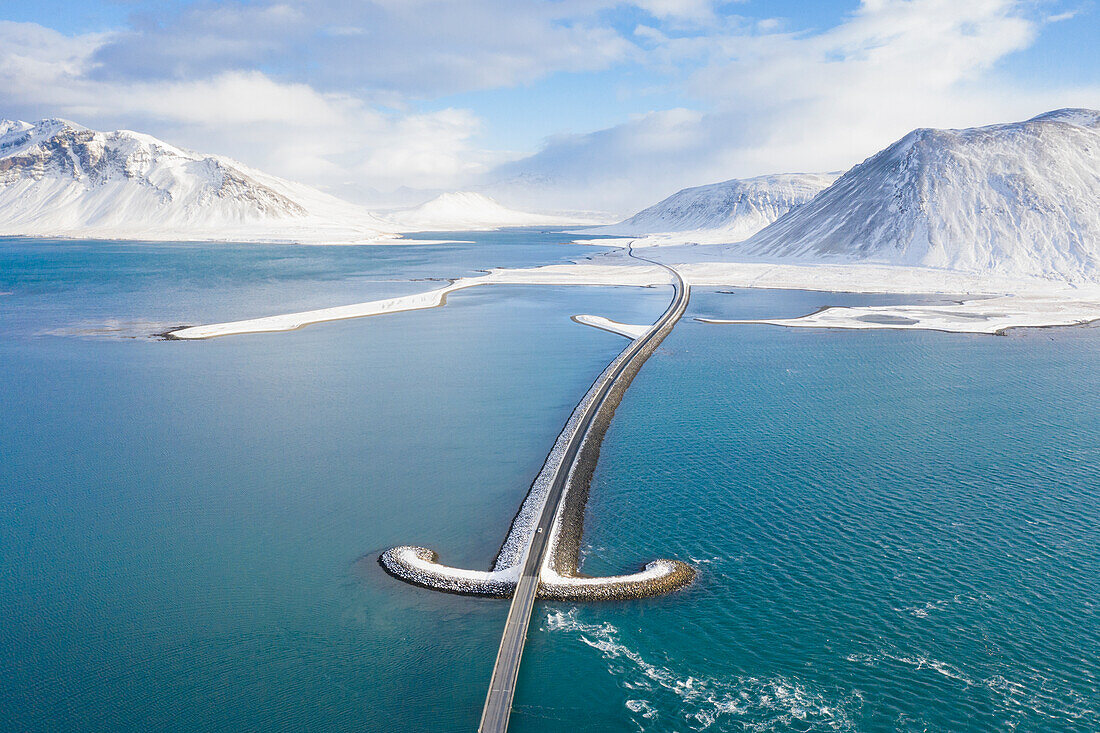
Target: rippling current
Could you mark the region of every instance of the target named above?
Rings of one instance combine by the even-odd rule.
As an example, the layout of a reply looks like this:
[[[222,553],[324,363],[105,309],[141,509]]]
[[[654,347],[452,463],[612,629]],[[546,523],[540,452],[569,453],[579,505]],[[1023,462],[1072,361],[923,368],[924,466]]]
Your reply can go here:
[[[563,668],[585,681],[570,698],[576,712],[520,703],[521,730],[566,729],[586,722],[579,709],[610,711],[596,720],[610,728],[617,717],[645,730],[902,730],[907,731],[1100,730],[1100,327],[1019,331],[996,337],[913,332],[859,332],[709,325],[684,321],[634,382],[606,438],[589,505],[586,572],[611,572],[661,555],[692,561],[701,572],[694,588],[659,602],[549,609],[542,613],[538,650],[521,691],[543,687]],[[696,294],[691,315],[729,318],[830,295],[737,292]]]
[[[338,304],[424,289],[421,278],[458,277],[485,267],[550,263],[591,253],[553,233],[461,234],[472,243],[418,247],[354,248],[0,241],[0,731],[131,730],[461,731],[475,729],[507,604],[406,587],[380,572],[378,551],[396,543],[425,544],[453,564],[487,568],[524,493],[577,399],[626,340],[568,320],[581,311],[633,323],[654,319],[668,302],[666,289],[495,286],[456,293],[444,308],[196,343],[160,342],[147,337],[167,326]],[[516,731],[636,730],[787,731],[1100,731],[1100,327],[1022,331],[999,337],[892,331],[838,331],[702,324],[692,318],[791,317],[828,305],[912,302],[912,297],[745,290],[695,290],[689,313],[637,376],[611,425],[593,483],[586,527],[584,570],[595,575],[629,570],[657,556],[684,559],[700,569],[698,581],[683,593],[634,603],[537,605],[512,719]]]

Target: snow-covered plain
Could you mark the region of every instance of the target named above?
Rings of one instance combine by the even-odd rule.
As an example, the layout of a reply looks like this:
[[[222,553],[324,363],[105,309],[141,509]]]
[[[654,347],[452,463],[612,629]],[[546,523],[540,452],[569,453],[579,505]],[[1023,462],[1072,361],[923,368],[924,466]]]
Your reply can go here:
[[[935,306],[914,305],[846,307],[832,307],[799,318],[785,319],[741,320],[698,319],[703,322],[719,324],[765,324],[792,327],[863,329],[922,329],[965,333],[998,334],[1009,328],[1032,326],[1037,327],[1082,325],[1100,318],[1100,291],[1091,301],[1036,295],[1028,296],[1016,295],[968,300],[955,304]]]
[[[627,285],[650,286],[668,283],[668,274],[656,266],[604,265],[577,265],[573,264],[527,269],[496,269],[483,276],[461,278],[444,287],[420,293],[323,309],[270,316],[238,321],[190,327],[171,332],[170,337],[178,339],[201,339],[249,333],[291,331],[311,324],[442,306],[448,293],[475,286],[498,284],[563,285]]]
[[[1008,277],[931,268],[857,263],[848,264],[769,262],[734,263],[701,261],[676,265],[683,278],[695,286],[795,289],[834,292],[917,294],[940,294],[961,301],[935,306],[834,307],[798,318],[751,321],[708,320],[712,323],[762,323],[789,326],[865,329],[872,328],[922,329],[968,333],[1000,333],[1010,328],[1073,325],[1100,320],[1100,284],[1069,283],[1037,278]],[[674,253],[660,252],[665,257]]]
[[[794,264],[782,262],[747,262],[683,261],[692,248],[676,248],[679,252],[658,251],[661,260],[671,264],[689,285],[696,287],[728,287],[794,289],[822,291],[973,296],[964,304],[937,306],[935,319],[927,314],[909,327],[965,332],[998,332],[1013,327],[1074,324],[1100,319],[1100,285],[1088,287],[1035,279],[997,277],[929,268],[864,264]],[[638,286],[649,287],[668,283],[667,275],[657,267],[640,265],[620,252],[613,252],[589,264],[556,265],[529,269],[497,269],[484,276],[462,278],[444,287],[416,294],[324,309],[184,328],[170,333],[172,338],[199,339],[262,332],[288,331],[312,324],[341,319],[364,317],[445,305],[447,293],[466,288],[493,284]],[[888,323],[870,327],[862,309],[835,309],[825,320],[795,322],[787,318],[783,325],[813,325],[840,328],[888,327]],[[589,315],[582,323],[604,327],[615,322]],[[978,316],[990,317],[979,323]]]

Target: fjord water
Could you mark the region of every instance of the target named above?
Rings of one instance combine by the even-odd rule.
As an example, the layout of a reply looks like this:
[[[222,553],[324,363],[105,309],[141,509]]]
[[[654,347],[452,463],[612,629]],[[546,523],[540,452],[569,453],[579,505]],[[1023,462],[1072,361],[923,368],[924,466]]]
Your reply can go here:
[[[561,234],[526,230],[479,233],[475,242],[469,232],[436,232],[424,237],[430,244],[369,247],[143,242],[85,242],[69,240],[37,240],[0,237],[0,335],[101,335],[140,336],[181,325],[240,319],[319,308],[422,291],[440,286],[423,281],[475,275],[489,267],[522,267],[585,259],[595,251],[592,247],[562,243]]]
[[[605,574],[660,555],[685,559],[700,569],[697,583],[681,595],[630,604],[544,608],[521,681],[517,730],[566,730],[584,725],[610,728],[625,720],[644,730],[1096,731],[1100,723],[1100,328],[1032,329],[997,337],[920,332],[811,330],[701,324],[683,321],[637,377],[610,427],[593,482],[586,529],[586,573]],[[806,293],[696,293],[690,316],[738,318],[806,308]],[[557,689],[562,704],[546,705],[546,692]],[[557,683],[563,669],[582,684]]]
[[[476,724],[507,604],[406,587],[380,572],[377,552],[399,542],[428,545],[450,564],[487,567],[522,496],[577,399],[626,340],[567,320],[580,311],[636,322],[654,319],[667,303],[667,289],[501,286],[456,292],[443,308],[195,343],[145,339],[168,326],[334,305],[435,287],[416,279],[462,276],[484,267],[543,264],[590,254],[551,231],[460,234],[474,243],[372,248],[0,241],[0,664],[0,730],[472,730]],[[695,562],[700,580],[683,594],[626,604],[538,604],[512,719],[515,730],[1094,730],[1100,726],[1097,686],[1100,432],[1100,328],[1029,330],[1001,338],[913,332],[840,332],[700,324],[690,317],[787,317],[832,304],[899,302],[898,297],[741,290],[695,293],[691,310],[634,381],[608,433],[591,493],[585,571],[618,572],[660,555]]]
[[[665,293],[611,288],[486,288],[457,292],[443,308],[328,324],[299,331],[191,343],[129,338],[170,323],[277,313],[305,306],[338,304],[436,287],[408,277],[469,275],[477,267],[555,262],[593,249],[558,245],[560,235],[479,234],[477,245],[351,248],[7,242],[3,262],[0,413],[0,670],[0,730],[466,730],[476,723],[505,606],[413,589],[384,576],[375,559],[384,547],[411,542],[433,546],[451,563],[487,568],[520,501],[576,400],[621,346],[622,337],[572,323],[568,316],[588,310],[628,321],[653,318],[664,308]]]

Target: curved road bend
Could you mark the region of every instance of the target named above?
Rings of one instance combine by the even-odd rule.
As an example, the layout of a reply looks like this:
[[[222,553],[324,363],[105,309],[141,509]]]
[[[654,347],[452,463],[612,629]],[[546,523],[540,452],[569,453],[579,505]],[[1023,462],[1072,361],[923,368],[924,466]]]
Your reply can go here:
[[[664,326],[678,321],[686,308],[689,297],[689,288],[675,270],[663,264],[634,254],[632,247],[628,247],[628,256],[664,268],[673,276],[675,292],[670,305],[650,330],[628,346],[616,369],[603,381],[596,396],[589,404],[569,442],[540,514],[536,530],[521,562],[521,572],[506,621],[479,727],[481,733],[502,733],[507,730],[523,650],[538,588],[540,571],[543,564],[551,528],[565,489],[569,475],[589,427],[615,382],[635,359],[648,357],[642,350],[656,338]]]

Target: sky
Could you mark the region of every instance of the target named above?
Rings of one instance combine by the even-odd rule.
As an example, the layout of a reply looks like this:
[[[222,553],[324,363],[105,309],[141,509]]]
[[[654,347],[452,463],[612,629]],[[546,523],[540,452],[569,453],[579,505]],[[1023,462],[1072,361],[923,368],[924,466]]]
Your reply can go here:
[[[781,172],[846,170],[916,127],[960,127],[1022,120],[1053,108],[1100,106],[1100,11],[1095,0],[254,0],[4,0],[0,5],[0,118],[63,117],[95,129],[134,129],[197,151],[231,156],[251,166],[369,205],[413,204],[446,190],[481,190],[509,205],[543,211],[596,211],[627,215],[685,186]]]

